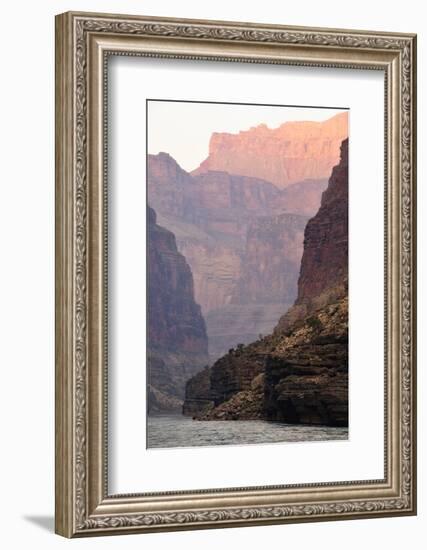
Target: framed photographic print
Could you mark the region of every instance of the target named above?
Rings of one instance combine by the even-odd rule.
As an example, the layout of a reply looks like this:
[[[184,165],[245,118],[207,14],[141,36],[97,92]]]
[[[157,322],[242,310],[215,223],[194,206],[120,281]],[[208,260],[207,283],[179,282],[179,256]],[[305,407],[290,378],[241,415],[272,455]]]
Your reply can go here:
[[[56,532],[67,537],[294,522],[407,515],[416,513],[415,350],[415,181],[416,37],[410,34],[306,28],[69,12],[56,17]]]

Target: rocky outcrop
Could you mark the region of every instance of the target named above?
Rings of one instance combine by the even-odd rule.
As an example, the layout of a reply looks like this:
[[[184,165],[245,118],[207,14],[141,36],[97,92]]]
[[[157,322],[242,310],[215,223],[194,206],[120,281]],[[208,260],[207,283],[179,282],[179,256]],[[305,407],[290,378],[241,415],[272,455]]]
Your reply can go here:
[[[149,406],[161,401],[155,390],[178,399],[183,399],[185,381],[208,363],[208,344],[205,323],[199,306],[194,299],[193,281],[191,271],[185,259],[178,251],[173,233],[157,224],[155,211],[148,207],[148,362],[149,384],[152,388]]]
[[[241,175],[248,175],[269,181],[282,189],[296,182],[308,179],[328,178],[333,166],[338,163],[340,143],[348,136],[348,115],[345,111],[323,122],[311,122],[305,121],[287,122],[272,130],[263,124],[235,134],[223,133],[212,133],[209,148],[209,156],[192,174],[201,174],[211,170],[218,170]]]
[[[198,419],[203,420],[237,420],[242,419],[249,420],[264,419],[264,407],[263,403],[265,382],[263,373],[260,373],[252,379],[250,386],[246,389],[233,394],[228,400],[221,403],[218,406],[211,408],[205,412],[199,413]]]
[[[280,340],[271,353],[266,356],[265,371],[264,415],[265,419],[294,423],[313,424],[335,426],[348,426],[348,297],[342,298],[315,311],[301,323],[295,323],[286,333],[281,335]]]
[[[220,418],[224,420],[235,419],[262,418],[284,422],[339,426],[348,425],[348,237],[348,140],[342,142],[340,163],[334,169],[323,197],[320,210],[309,222],[305,231],[304,248],[298,285],[298,295],[294,305],[281,320],[273,333],[237,350],[232,350],[209,369],[210,388],[215,394],[214,406],[208,411],[203,410],[193,416],[206,419]],[[255,379],[262,380],[263,391],[253,389]]]
[[[262,355],[251,353],[241,344],[236,349],[232,349],[212,366],[204,371],[203,378],[199,375],[189,380],[186,386],[184,409],[184,414],[189,414],[195,418],[212,419],[218,418],[225,419],[232,419],[227,414],[227,408],[225,404],[233,398],[232,407],[234,411],[238,405],[242,413],[245,407],[242,397],[251,395],[254,390],[253,380],[264,371]],[[206,406],[206,400],[199,398],[208,396],[209,406]],[[223,409],[217,409],[224,404]],[[246,419],[248,415],[246,413],[244,417]]]
[[[265,413],[267,418],[289,422],[348,426],[348,140],[344,140],[341,146],[340,163],[333,169],[328,187],[323,195],[319,211],[308,223],[305,231],[304,248],[298,285],[298,294],[295,304],[280,320],[275,332],[280,341],[266,360],[265,377]]]

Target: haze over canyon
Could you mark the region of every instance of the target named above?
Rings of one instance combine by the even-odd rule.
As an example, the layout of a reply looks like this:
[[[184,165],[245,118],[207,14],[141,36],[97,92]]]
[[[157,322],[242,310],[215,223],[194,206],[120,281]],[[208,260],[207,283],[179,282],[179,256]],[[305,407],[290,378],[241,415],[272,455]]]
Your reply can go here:
[[[166,152],[147,156],[148,212],[148,286],[149,320],[148,343],[149,380],[149,412],[181,411],[185,397],[184,412],[191,415],[227,419],[232,417],[281,419],[290,415],[299,422],[304,421],[304,414],[280,386],[283,376],[281,350],[284,345],[283,334],[289,334],[286,349],[294,348],[294,353],[315,354],[319,365],[327,359],[313,341],[303,348],[312,328],[307,322],[316,325],[320,337],[331,340],[328,358],[335,354],[337,365],[345,363],[345,339],[338,326],[346,327],[347,198],[343,197],[347,184],[347,114],[343,112],[323,122],[290,121],[273,130],[263,125],[235,134],[212,134],[208,158],[192,173],[187,172]],[[344,398],[347,380],[337,366],[333,377],[337,385],[327,413],[314,412],[319,403],[313,403],[310,421],[343,426],[346,421]],[[312,378],[328,380],[322,366],[315,372],[308,369],[304,384],[322,384]],[[301,391],[301,372],[293,390]],[[300,323],[301,334],[294,331],[295,323]],[[336,396],[341,391],[342,400],[338,406]]]

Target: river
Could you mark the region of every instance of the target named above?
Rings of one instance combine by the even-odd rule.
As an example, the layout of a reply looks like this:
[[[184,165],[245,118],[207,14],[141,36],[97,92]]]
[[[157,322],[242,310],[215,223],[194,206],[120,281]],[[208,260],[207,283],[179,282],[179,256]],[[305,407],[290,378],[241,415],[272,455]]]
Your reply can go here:
[[[341,428],[320,426],[291,425],[278,422],[272,422],[260,420],[218,421],[202,421],[194,420],[190,417],[175,415],[177,416],[149,416],[147,425],[148,441],[148,448],[165,448],[203,446],[232,445],[255,444],[282,442],[324,441],[348,440],[348,428]]]

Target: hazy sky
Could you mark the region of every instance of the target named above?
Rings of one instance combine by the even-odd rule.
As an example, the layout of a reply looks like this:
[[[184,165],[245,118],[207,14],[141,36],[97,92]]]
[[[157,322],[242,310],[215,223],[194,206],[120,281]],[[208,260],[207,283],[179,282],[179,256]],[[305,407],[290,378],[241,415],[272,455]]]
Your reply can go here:
[[[224,104],[193,103],[158,101],[148,101],[148,153],[155,154],[162,152],[168,152],[184,170],[190,171],[196,168],[208,155],[210,135],[214,132],[222,132],[235,133],[263,123],[272,128],[276,128],[285,122],[300,120],[323,121],[343,111],[336,109],[328,109],[293,107]]]

